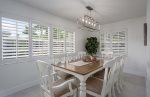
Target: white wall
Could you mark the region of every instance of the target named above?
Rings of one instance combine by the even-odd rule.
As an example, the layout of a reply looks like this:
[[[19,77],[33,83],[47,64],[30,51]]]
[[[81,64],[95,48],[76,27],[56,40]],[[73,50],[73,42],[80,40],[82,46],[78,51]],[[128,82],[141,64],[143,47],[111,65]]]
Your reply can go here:
[[[77,25],[68,20],[65,19],[57,16],[51,15],[47,13],[25,5],[23,5],[12,0],[0,0],[0,14],[5,14],[9,16],[10,15],[15,16],[19,16],[32,19],[39,21],[43,23],[51,24],[55,26],[61,27],[71,31],[75,31],[76,39],[76,51],[82,51],[84,50],[85,40],[88,34],[88,32],[86,32],[86,33],[77,29]],[[30,61],[29,62],[27,61],[28,62],[18,63],[13,63],[8,65],[0,66],[0,97],[6,95],[7,95],[27,87],[34,85],[38,83],[37,81],[38,79],[35,63]],[[43,58],[47,60],[49,59],[47,58]]]
[[[147,62],[148,60],[147,69],[147,86],[146,84],[147,88],[147,97],[150,97],[150,0],[148,0],[147,6],[148,4],[147,11],[147,16],[148,30],[148,34],[147,39],[148,37],[148,42],[147,51],[148,49],[147,56]]]
[[[127,20],[114,23],[108,24],[103,25],[102,29],[100,30],[103,32],[111,32],[126,28],[128,29],[128,61],[126,65],[125,63],[125,66],[124,71],[128,73],[131,73],[136,75],[145,76],[146,74],[146,47],[144,45],[144,38],[143,25],[146,21],[146,18],[144,17],[139,17],[141,18],[136,18]]]

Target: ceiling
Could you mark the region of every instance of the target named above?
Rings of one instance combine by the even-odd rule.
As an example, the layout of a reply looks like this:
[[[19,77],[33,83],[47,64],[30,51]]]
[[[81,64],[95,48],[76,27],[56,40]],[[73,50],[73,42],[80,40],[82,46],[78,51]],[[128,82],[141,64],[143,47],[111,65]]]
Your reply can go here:
[[[68,19],[75,22],[77,18],[82,16],[87,13],[87,10],[85,8],[86,5],[89,5],[93,7],[94,8],[94,12],[92,12],[93,17],[97,19],[101,24],[104,24],[114,22],[131,18],[143,16],[146,16],[146,0],[14,0],[16,1],[30,6],[33,7],[37,8],[43,11],[45,11],[51,14],[57,15]]]

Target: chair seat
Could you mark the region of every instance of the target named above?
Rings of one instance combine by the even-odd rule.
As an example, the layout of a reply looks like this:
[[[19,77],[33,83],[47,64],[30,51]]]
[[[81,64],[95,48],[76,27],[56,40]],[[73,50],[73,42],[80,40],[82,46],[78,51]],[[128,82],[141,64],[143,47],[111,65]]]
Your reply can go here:
[[[59,97],[69,92],[70,92],[69,87],[69,85],[67,84],[65,85],[64,85],[58,88],[53,89],[53,92],[55,97]],[[57,80],[57,81],[53,83],[53,86],[56,86],[61,84],[65,82],[65,80],[63,79],[59,79],[61,80]],[[72,88],[73,90],[77,88],[75,85],[75,84],[72,83]]]
[[[93,75],[93,77],[99,78],[100,79],[104,79],[105,69],[102,70]]]
[[[103,81],[93,77],[89,77],[91,78],[88,78],[86,82],[87,86],[87,90],[91,91],[98,94],[101,94],[102,89],[103,85]]]

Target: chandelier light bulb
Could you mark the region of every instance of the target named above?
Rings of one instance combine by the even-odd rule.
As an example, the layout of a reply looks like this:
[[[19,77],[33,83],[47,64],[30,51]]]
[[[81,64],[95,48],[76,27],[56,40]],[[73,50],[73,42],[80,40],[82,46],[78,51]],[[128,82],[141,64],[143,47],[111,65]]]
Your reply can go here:
[[[84,22],[84,18],[82,18],[83,23]]]
[[[86,20],[85,22],[87,23],[89,21]]]

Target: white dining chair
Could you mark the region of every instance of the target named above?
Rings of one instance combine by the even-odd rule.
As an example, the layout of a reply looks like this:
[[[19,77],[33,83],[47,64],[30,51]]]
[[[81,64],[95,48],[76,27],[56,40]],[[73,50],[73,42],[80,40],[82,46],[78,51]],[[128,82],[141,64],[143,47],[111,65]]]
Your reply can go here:
[[[111,51],[103,51],[101,52],[102,58],[113,58],[113,52]]]
[[[66,81],[67,80],[61,80],[63,79],[55,81],[54,82],[53,77],[56,73],[53,73],[52,68],[53,67],[49,64],[45,62],[41,61],[38,60],[36,63],[37,68],[40,76],[40,81],[41,91],[42,97],[67,97],[73,95],[75,97],[76,97],[77,87],[73,84],[74,80],[75,79],[70,79]]]
[[[66,58],[68,62],[76,61],[78,59],[77,54],[78,53],[68,53],[67,56],[67,58]]]
[[[116,66],[116,70],[114,76],[113,84],[112,89],[112,93],[113,97],[116,97],[115,89],[116,87],[117,92],[120,93],[123,87],[123,77],[122,79],[123,71],[124,64],[126,56],[127,55],[123,55],[121,56],[115,57]],[[102,70],[93,75],[93,77],[98,78],[98,79],[103,81],[104,79],[104,77],[105,69]]]
[[[66,54],[57,54],[52,56],[54,57],[52,59],[54,60],[55,64],[58,64],[59,62],[64,63],[66,62]]]
[[[85,53],[87,52],[81,51],[79,52],[78,53],[80,59],[81,59],[88,54]]]
[[[115,58],[116,64],[116,69],[114,74],[114,78],[113,82],[112,91],[113,95],[112,93],[113,97],[117,97],[116,96],[115,87],[117,91],[119,94],[121,91],[119,85],[119,77],[121,76],[119,76],[121,68],[121,62],[122,58],[123,57],[119,56]]]
[[[127,54],[125,54],[120,57],[122,57],[120,62],[120,66],[119,79],[119,86],[120,90],[122,90],[124,85],[123,76],[122,78],[124,65],[125,63],[127,58]]]
[[[106,97],[108,95],[110,97],[112,97],[112,86],[114,78],[114,74],[116,70],[115,60],[113,60],[109,61],[109,62],[105,64],[105,70],[104,68],[105,72],[104,75],[104,79],[103,81],[94,77],[92,77],[88,78],[86,82],[87,90],[86,92],[91,95],[95,97]]]
[[[66,64],[68,61],[66,60],[68,59],[63,56],[55,56],[55,58],[54,56],[52,60],[54,60],[50,63],[53,64],[58,65],[62,64]],[[73,78],[73,75],[69,74],[59,70],[56,70],[55,68],[53,69],[55,73],[56,72],[57,72],[58,78],[66,80]]]

